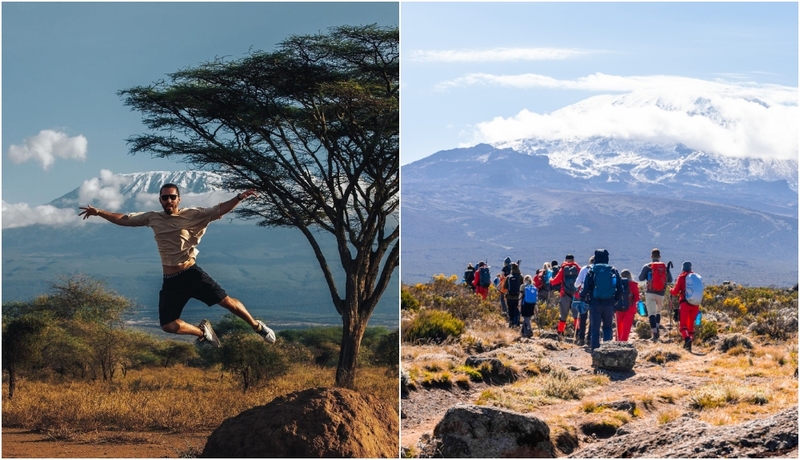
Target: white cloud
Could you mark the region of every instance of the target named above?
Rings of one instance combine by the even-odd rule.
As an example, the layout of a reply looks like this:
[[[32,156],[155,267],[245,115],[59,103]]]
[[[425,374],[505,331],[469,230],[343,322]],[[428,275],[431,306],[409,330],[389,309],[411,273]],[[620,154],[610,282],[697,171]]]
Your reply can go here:
[[[131,178],[124,176],[115,174],[109,170],[103,169],[100,173],[100,177],[87,180],[83,182],[79,189],[79,203],[90,203],[99,202],[104,209],[115,211],[121,208],[126,198],[120,190],[122,186],[131,182]]]
[[[433,50],[414,50],[409,52],[408,60],[419,62],[492,62],[525,61],[560,60],[570,59],[590,54],[590,51],[574,49],[552,48],[511,48],[499,47],[488,49]]]
[[[59,226],[80,224],[81,220],[77,213],[74,209],[65,209],[59,208],[49,205],[43,205],[32,208],[26,203],[10,204],[2,201],[2,229],[24,227],[37,224]]]
[[[485,84],[497,84],[524,88],[541,87],[559,89],[579,89],[622,93],[598,95],[547,114],[523,110],[511,117],[500,117],[477,124],[469,145],[481,142],[495,143],[527,138],[566,139],[600,136],[653,142],[682,143],[692,148],[734,157],[764,157],[796,160],[798,155],[798,123],[797,88],[772,85],[740,84],[668,76],[624,77],[597,74],[573,80],[559,80],[538,75],[492,76],[474,74],[470,77]],[[463,78],[461,86],[475,84]]]
[[[88,141],[83,135],[69,137],[64,133],[51,130],[42,130],[36,135],[25,139],[23,145],[11,145],[8,152],[8,156],[16,165],[31,160],[39,161],[46,172],[52,167],[57,158],[78,160],[83,161],[86,157]]]

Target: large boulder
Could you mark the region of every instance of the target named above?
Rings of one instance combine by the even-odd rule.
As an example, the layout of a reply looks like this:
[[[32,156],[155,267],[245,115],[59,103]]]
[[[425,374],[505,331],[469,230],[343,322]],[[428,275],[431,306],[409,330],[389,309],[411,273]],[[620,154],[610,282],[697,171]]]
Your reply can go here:
[[[399,424],[397,410],[376,397],[340,388],[316,388],[293,393],[277,398],[268,404],[247,410],[234,417],[227,419],[209,436],[201,457],[294,457],[315,458],[319,457],[396,458],[399,454]]]
[[[605,441],[595,443],[572,453],[569,457],[584,458],[708,458],[783,457],[796,458],[798,442],[798,411],[796,406],[768,417],[733,426],[714,426],[688,416],[681,417],[654,430],[648,428],[627,432],[627,426],[617,430],[617,435]]]
[[[592,365],[596,368],[614,371],[631,371],[635,364],[638,353],[636,349],[632,343],[612,341],[603,343],[600,347],[592,351]]]
[[[449,409],[434,430],[434,448],[438,456],[449,458],[483,458],[528,457],[555,458],[555,452],[550,437],[550,430],[547,424],[536,417],[502,409],[469,405],[458,405]]]

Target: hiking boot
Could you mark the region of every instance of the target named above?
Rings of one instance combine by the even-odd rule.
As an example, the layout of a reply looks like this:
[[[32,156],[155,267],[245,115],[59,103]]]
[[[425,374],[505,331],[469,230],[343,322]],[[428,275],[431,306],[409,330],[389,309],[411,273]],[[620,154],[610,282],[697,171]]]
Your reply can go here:
[[[691,352],[692,340],[691,338],[686,338],[685,340],[684,338],[684,343],[683,348],[688,351]]]
[[[659,339],[659,331],[657,328],[652,330],[652,340],[653,342],[657,342]]]
[[[203,332],[203,336],[198,338],[198,342],[202,342],[204,341],[209,343],[216,347],[220,347],[221,345],[219,340],[217,336],[213,330],[209,321],[204,318],[200,323],[198,327]]]
[[[266,324],[260,320],[257,320],[259,327],[256,331],[258,334],[262,336],[267,343],[275,343],[276,339],[276,336],[273,330],[266,326]]]
[[[578,338],[576,342],[576,345],[580,347],[583,347],[585,343],[583,338]]]
[[[564,332],[558,332],[558,338],[557,336],[558,342],[562,342],[564,337]]]

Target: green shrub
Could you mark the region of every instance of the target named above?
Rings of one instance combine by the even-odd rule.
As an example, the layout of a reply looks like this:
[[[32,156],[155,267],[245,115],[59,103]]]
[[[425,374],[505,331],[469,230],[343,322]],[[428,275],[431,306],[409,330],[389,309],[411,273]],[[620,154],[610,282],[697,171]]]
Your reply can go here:
[[[712,339],[717,337],[719,333],[719,327],[717,322],[713,321],[702,321],[700,326],[695,327],[694,334],[694,339],[704,343],[708,343]]]
[[[401,310],[417,311],[419,308],[419,301],[406,289],[401,289]]]
[[[403,339],[408,342],[414,342],[420,340],[429,340],[435,342],[441,342],[451,337],[459,337],[463,332],[465,327],[463,321],[456,318],[448,312],[436,310],[423,310],[409,323],[407,328],[403,331]]]

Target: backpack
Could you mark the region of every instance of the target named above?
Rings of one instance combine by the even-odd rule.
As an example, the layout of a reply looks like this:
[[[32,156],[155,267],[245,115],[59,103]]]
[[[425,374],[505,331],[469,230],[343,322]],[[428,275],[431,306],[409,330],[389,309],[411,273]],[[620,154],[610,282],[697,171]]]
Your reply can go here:
[[[505,281],[507,277],[502,271],[499,275],[499,282],[497,287],[500,293],[504,294],[508,292],[508,290],[505,285]]]
[[[614,307],[614,311],[622,312],[627,311],[630,306],[632,301],[631,296],[630,286],[628,280],[622,278],[619,283],[619,295],[616,299]]]
[[[550,279],[555,278],[558,274],[558,273],[561,268],[560,266],[556,266],[552,268],[552,278]],[[549,278],[548,283],[550,280]],[[556,286],[558,286],[557,284]]]
[[[592,268],[592,272],[594,275],[594,286],[592,294],[592,299],[605,300],[614,298],[616,289],[616,277],[613,272],[613,268],[607,264],[601,264],[595,263]]]
[[[700,306],[703,296],[703,290],[704,288],[702,279],[698,274],[691,272],[686,275],[685,280],[685,297],[687,302],[692,305],[696,306]]]
[[[651,262],[651,270],[648,281],[648,290],[658,292],[666,290],[667,276],[667,267],[665,263],[661,262]]]
[[[577,266],[573,265],[562,266],[563,278],[563,286],[565,294],[572,296],[575,292],[575,282],[578,276],[579,270]]]
[[[551,286],[550,283],[552,275],[552,271],[550,270],[546,270],[543,275],[542,280],[543,278],[543,290],[550,290]]]
[[[479,279],[479,283],[480,287],[487,288],[491,285],[491,277],[490,272],[488,267],[485,266],[480,268],[479,274],[480,278]]]
[[[518,298],[519,296],[521,284],[521,276],[513,274],[506,278],[508,292],[507,296],[514,298]]]
[[[525,286],[523,299],[524,303],[529,304],[533,304],[537,303],[538,298],[538,290],[535,285],[531,284]]]

